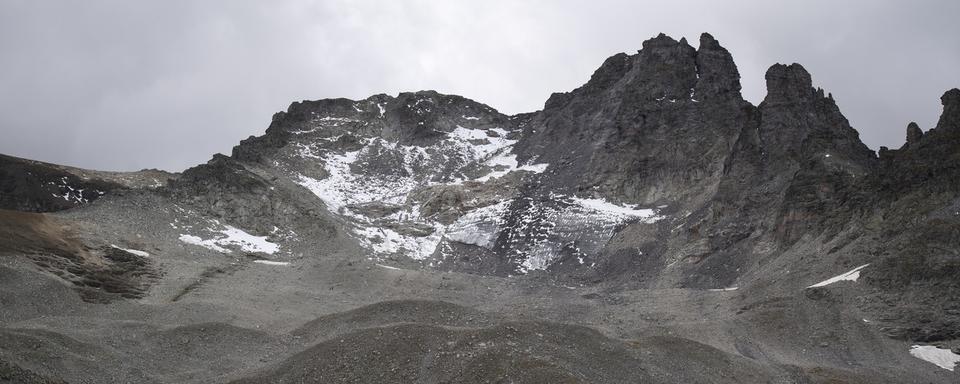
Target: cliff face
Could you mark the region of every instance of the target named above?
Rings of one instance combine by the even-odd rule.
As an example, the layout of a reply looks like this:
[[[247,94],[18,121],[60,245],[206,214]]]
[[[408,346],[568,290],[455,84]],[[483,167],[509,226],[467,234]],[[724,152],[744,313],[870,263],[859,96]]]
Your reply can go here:
[[[532,159],[551,164],[551,187],[578,192],[596,193],[647,205],[674,203],[678,200],[694,198],[715,185],[741,129],[755,120],[756,109],[741,98],[738,73],[730,55],[709,35],[704,34],[698,51],[683,40],[678,42],[664,35],[645,42],[642,50],[633,56],[622,54],[610,57],[583,87],[566,94],[553,94],[543,110],[531,119],[518,146],[521,160]]]

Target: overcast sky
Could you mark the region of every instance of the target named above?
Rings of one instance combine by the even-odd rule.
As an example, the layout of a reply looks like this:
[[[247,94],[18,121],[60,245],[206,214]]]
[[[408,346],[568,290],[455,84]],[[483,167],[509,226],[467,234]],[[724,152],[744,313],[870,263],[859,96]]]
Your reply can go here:
[[[538,110],[551,92],[570,90],[584,83],[605,58],[619,52],[635,53],[643,41],[661,32],[697,44],[699,33],[709,31],[732,53],[741,73],[745,98],[756,104],[765,96],[764,72],[771,64],[799,62],[811,72],[815,83],[833,94],[843,112],[870,148],[901,146],[907,122],[916,121],[926,130],[934,125],[940,112],[939,98],[946,89],[960,86],[960,1],[768,1],[615,1],[304,1],[73,1],[3,0],[0,4],[0,153],[90,168],[113,170],[156,168],[178,171],[209,159],[214,152],[228,153],[241,138],[262,133],[274,112],[285,109],[291,101],[337,97],[364,98],[372,94],[427,89],[466,96],[510,114]]]

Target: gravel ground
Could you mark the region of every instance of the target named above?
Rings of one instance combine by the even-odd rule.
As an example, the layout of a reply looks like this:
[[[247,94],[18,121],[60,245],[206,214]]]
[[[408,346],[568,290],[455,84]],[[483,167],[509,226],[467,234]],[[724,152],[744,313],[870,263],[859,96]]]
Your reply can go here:
[[[72,284],[39,265],[29,249],[4,250],[0,263],[0,382],[198,382],[586,382],[811,383],[956,382],[958,375],[908,355],[909,343],[886,338],[855,306],[861,285],[847,282],[810,290],[802,289],[801,283],[772,285],[758,283],[726,291],[691,289],[625,289],[604,285],[567,286],[542,273],[515,277],[485,276],[417,268],[368,260],[351,240],[338,234],[299,232],[297,237],[279,241],[282,251],[273,255],[224,254],[177,240],[191,220],[203,220],[159,194],[132,194],[45,216],[83,243],[94,261],[105,244],[147,252],[152,277],[144,297],[91,302]],[[290,263],[286,266],[254,263],[259,257]]]

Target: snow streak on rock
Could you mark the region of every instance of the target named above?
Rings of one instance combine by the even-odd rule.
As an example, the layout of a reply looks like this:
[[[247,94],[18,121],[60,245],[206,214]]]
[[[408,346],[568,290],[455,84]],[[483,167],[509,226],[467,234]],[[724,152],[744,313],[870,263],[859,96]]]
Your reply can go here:
[[[866,264],[858,267],[850,271],[823,281],[812,285],[806,288],[813,288],[826,286],[840,281],[857,281],[859,277],[861,270],[870,264]]]
[[[259,264],[269,265],[274,266],[288,266],[291,264],[288,262],[275,261],[267,260],[255,260],[252,262]]]
[[[141,250],[123,248],[112,244],[110,246],[113,248],[118,249],[137,256],[144,257],[150,257],[149,253]]]

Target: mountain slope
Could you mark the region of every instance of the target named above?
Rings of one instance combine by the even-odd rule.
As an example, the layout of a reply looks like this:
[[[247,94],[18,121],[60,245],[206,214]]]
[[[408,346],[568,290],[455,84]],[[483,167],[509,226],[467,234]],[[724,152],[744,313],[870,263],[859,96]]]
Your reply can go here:
[[[21,378],[107,382],[465,381],[670,382],[953,382],[957,374],[910,354],[912,345],[960,349],[960,90],[946,91],[939,125],[925,132],[911,123],[904,148],[873,153],[861,141],[830,94],[812,86],[811,75],[799,64],[771,66],[766,75],[768,95],[757,107],[743,100],[733,56],[708,34],[701,35],[698,47],[661,35],[645,42],[640,52],[610,56],[581,88],[551,96],[541,111],[510,116],[466,98],[429,91],[373,96],[363,100],[334,99],[297,102],[274,116],[264,135],[241,141],[232,151],[178,174],[98,172],[2,157],[3,208],[29,212],[4,212],[0,250],[0,302],[13,308],[0,317],[0,367]],[[190,345],[188,357],[174,355],[178,345]]]

